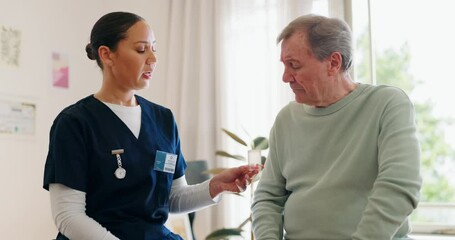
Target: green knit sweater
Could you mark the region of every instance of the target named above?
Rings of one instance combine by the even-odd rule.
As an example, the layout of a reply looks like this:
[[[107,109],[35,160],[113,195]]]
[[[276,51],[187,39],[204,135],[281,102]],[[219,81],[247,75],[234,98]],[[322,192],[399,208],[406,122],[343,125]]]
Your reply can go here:
[[[275,240],[283,238],[283,228],[285,238],[298,240],[309,239],[356,239],[383,240],[395,238],[405,238],[410,231],[408,216],[417,206],[421,184],[420,172],[420,149],[416,134],[413,105],[402,90],[388,86],[375,86],[364,84],[358,84],[357,88],[347,96],[326,108],[316,108],[293,102],[284,107],[278,115],[270,134],[270,149],[267,161],[255,194],[253,205],[253,227],[256,240],[271,239]]]

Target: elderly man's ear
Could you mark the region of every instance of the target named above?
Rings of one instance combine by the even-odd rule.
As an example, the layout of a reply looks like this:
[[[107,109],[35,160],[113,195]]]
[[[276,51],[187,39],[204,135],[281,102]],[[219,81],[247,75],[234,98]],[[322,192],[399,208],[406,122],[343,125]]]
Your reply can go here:
[[[329,76],[333,76],[339,73],[342,63],[342,57],[341,53],[337,52],[333,52],[328,58],[329,68],[328,70]]]

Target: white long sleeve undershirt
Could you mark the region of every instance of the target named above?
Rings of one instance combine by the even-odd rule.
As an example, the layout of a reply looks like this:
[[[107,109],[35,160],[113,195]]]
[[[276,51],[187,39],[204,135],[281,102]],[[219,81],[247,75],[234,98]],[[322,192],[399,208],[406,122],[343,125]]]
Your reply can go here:
[[[72,189],[62,184],[49,184],[50,199],[52,215],[58,231],[70,239],[85,240],[97,239],[108,240],[119,240],[115,236],[93,219],[86,215],[85,208],[86,203],[85,200],[85,192]]]
[[[49,185],[52,215],[57,228],[62,234],[71,239],[80,240],[119,240],[104,227],[86,214],[86,193],[68,187],[62,184],[55,183]],[[192,185],[188,185],[184,176],[174,180],[171,188],[170,197],[170,212],[179,213],[195,211],[214,204],[218,201],[218,197],[211,199],[209,191],[209,185],[210,179],[200,184]]]

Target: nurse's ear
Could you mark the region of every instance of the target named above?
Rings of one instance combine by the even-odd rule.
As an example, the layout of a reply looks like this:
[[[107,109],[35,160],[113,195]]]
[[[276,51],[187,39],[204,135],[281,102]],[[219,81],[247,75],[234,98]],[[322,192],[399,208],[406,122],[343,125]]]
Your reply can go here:
[[[113,53],[109,48],[109,47],[103,45],[98,48],[98,54],[102,63],[103,66],[113,66],[113,61],[112,56],[113,58]]]

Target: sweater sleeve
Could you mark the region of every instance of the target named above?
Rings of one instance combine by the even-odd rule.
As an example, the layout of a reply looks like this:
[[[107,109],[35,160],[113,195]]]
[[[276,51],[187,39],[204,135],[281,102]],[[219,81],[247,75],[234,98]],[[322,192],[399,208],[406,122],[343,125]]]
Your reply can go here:
[[[408,216],[417,205],[419,198],[419,191],[421,186],[420,169],[420,149],[416,134],[413,106],[409,99],[401,90],[398,90],[388,97],[381,119],[381,127],[378,139],[378,175],[375,181],[365,209],[355,232],[352,237],[354,239],[392,239],[393,236],[406,236],[407,233],[396,233],[402,224],[407,224],[406,220]]]
[[[285,189],[286,181],[281,172],[276,153],[276,140],[274,132],[276,128],[272,128],[270,136],[270,147],[268,157],[263,170],[262,175],[254,196],[254,200],[252,206],[252,222],[255,239],[260,240],[268,239],[272,240],[283,239],[283,215],[284,205],[288,197],[288,193]]]

